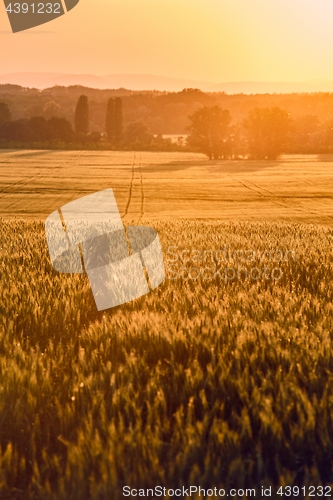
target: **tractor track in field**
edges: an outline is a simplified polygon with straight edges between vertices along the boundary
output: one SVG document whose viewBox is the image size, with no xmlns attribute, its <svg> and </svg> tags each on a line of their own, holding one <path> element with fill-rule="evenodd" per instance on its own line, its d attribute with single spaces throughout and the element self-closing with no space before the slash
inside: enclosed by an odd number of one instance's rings
<svg viewBox="0 0 333 500">
<path fill-rule="evenodd" d="M 144 189 L 143 179 L 142 170 L 142 160 L 141 155 L 140 153 L 139 166 L 140 179 L 141 197 L 141 204 L 140 208 L 141 212 L 139 219 L 138 218 L 138 223 L 142 220 L 144 213 L 144 204 L 145 200 Z"/>
<path fill-rule="evenodd" d="M 241 180 L 236 178 L 230 174 L 226 173 L 224 175 L 234 181 L 240 183 L 244 187 L 250 191 L 254 192 L 264 199 L 279 207 L 288 209 L 292 209 L 302 213 L 310 214 L 314 216 L 318 217 L 318 213 L 314 212 L 314 211 L 299 207 L 296 207 L 285 198 L 280 198 L 274 193 L 268 189 L 257 184 L 247 179 Z M 211 166 L 207 166 L 208 171 L 212 173 L 221 173 L 217 167 Z M 327 220 L 332 221 L 332 216 L 326 216 Z M 304 180 L 296 176 L 295 179 Z M 303 182 L 310 184 L 308 180 Z M 287 217 L 292 221 L 292 217 Z"/>
<path fill-rule="evenodd" d="M 252 191 L 256 191 L 259 195 L 268 200 L 272 203 L 283 208 L 292 209 L 302 213 L 310 214 L 317 217 L 319 214 L 310 209 L 303 208 L 298 206 L 294 206 L 289 200 L 285 198 L 281 198 L 281 202 L 275 201 L 277 200 L 273 199 L 277 197 L 273 192 L 266 188 L 260 186 L 250 181 L 246 180 L 246 183 L 239 181 L 245 187 L 252 190 Z M 252 188 L 246 184 L 252 184 L 256 189 Z M 262 192 L 264 191 L 269 192 L 269 196 Z M 327 219 L 331 221 L 332 217 L 326 216 Z"/>
<path fill-rule="evenodd" d="M 129 189 L 128 198 L 127 203 L 125 209 L 125 213 L 122 217 L 123 220 L 129 213 L 129 208 L 132 201 L 133 190 L 135 174 L 135 169 L 136 155 L 134 152 L 134 156 L 132 164 L 132 168 L 131 179 Z"/>
<path fill-rule="evenodd" d="M 142 162 L 141 153 L 138 158 L 135 152 L 132 164 L 131 180 L 130 182 L 127 202 L 124 215 L 122 217 L 123 220 L 126 217 L 131 215 L 131 207 L 134 203 L 135 198 L 139 198 L 139 217 L 137 223 L 140 222 L 144 214 L 144 203 L 145 199 L 142 169 Z"/>
<path fill-rule="evenodd" d="M 289 208 L 289 206 L 282 203 L 273 199 L 276 195 L 272 192 L 250 181 L 246 180 L 246 179 L 242 181 L 231 175 L 227 173 L 224 175 L 233 181 L 238 183 L 240 184 L 248 190 L 254 192 L 263 198 L 268 199 L 274 204 L 281 207 L 285 208 Z M 208 170 L 212 173 L 220 173 L 220 172 L 217 168 L 212 166 L 207 166 Z M 267 195 L 262 192 L 264 190 L 268 192 L 270 196 Z"/>
</svg>

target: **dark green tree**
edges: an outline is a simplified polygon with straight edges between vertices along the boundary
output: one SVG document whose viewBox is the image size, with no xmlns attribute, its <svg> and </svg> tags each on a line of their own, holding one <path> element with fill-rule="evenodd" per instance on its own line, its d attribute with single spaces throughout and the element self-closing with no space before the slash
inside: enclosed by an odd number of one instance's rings
<svg viewBox="0 0 333 500">
<path fill-rule="evenodd" d="M 277 107 L 272 108 L 265 108 L 261 109 L 257 108 L 250 111 L 247 118 L 243 122 L 246 131 L 247 145 L 251 159 L 264 160 L 276 160 L 280 154 L 282 154 L 287 144 L 290 128 L 291 121 L 287 112 Z"/>
<path fill-rule="evenodd" d="M 208 156 L 210 160 L 212 159 L 227 158 L 230 153 L 230 127 L 231 117 L 229 111 L 223 109 L 218 106 L 214 106 L 212 107 L 203 107 L 195 111 L 192 116 L 189 117 L 191 123 L 188 128 L 190 132 L 188 139 L 188 144 L 192 146 Z"/>
<path fill-rule="evenodd" d="M 118 97 L 116 98 L 110 98 L 107 105 L 106 122 L 106 132 L 108 141 L 118 145 L 121 140 L 123 132 L 123 114 L 122 99 Z"/>
<path fill-rule="evenodd" d="M 89 134 L 89 108 L 88 97 L 84 95 L 81 95 L 77 103 L 75 111 L 75 132 L 81 134 Z"/>
<path fill-rule="evenodd" d="M 11 121 L 11 113 L 7 103 L 3 102 L 0 102 L 0 125 L 9 121 Z"/>
</svg>

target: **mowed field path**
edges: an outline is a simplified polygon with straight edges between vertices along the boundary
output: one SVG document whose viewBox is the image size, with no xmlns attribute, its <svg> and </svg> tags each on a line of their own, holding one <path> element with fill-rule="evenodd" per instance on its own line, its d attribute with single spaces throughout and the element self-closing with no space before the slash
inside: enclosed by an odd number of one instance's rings
<svg viewBox="0 0 333 500">
<path fill-rule="evenodd" d="M 36 219 L 43 220 L 52 212 L 68 202 L 90 193 L 109 188 L 113 188 L 122 217 L 126 221 L 139 222 L 144 219 L 167 219 L 190 218 L 209 219 L 305 222 L 329 225 L 333 223 L 333 156 L 326 155 L 296 156 L 284 156 L 276 162 L 235 161 L 208 161 L 202 154 L 178 153 L 62 151 L 16 151 L 0 150 L 0 218 Z"/>
</svg>

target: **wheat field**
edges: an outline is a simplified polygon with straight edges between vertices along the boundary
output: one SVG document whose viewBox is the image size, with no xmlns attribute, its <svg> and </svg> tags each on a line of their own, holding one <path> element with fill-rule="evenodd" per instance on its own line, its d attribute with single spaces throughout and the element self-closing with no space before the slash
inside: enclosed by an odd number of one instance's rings
<svg viewBox="0 0 333 500">
<path fill-rule="evenodd" d="M 185 153 L 114 152 L 18 151 L 0 150 L 0 213 L 3 218 L 18 218 L 32 220 L 45 220 L 49 214 L 64 204 L 87 194 L 111 187 L 114 191 L 120 211 L 125 222 L 132 220 L 137 221 L 144 216 L 151 220 L 202 219 L 303 222 L 330 225 L 333 219 L 333 155 L 284 156 L 278 161 L 208 161 L 204 155 Z"/>
<path fill-rule="evenodd" d="M 123 487 L 140 488 L 198 486 L 203 488 L 254 489 L 260 498 L 260 488 L 272 486 L 272 498 L 282 498 L 277 493 L 278 486 L 303 486 L 308 499 L 310 486 L 333 485 L 333 320 L 332 187 L 330 158 L 284 158 L 279 162 L 261 164 L 221 162 L 208 163 L 201 157 L 119 153 L 111 157 L 95 153 L 1 152 L 0 294 L 0 499 L 82 500 L 123 499 Z M 164 283 L 150 294 L 118 308 L 97 312 L 86 275 L 62 275 L 52 269 L 48 256 L 43 221 L 50 212 L 70 200 L 107 187 L 113 187 L 124 222 L 155 226 L 159 234 L 165 259 L 166 275 Z M 260 269 L 260 276 L 245 274 L 254 268 Z M 262 270 L 265 265 L 269 268 L 268 279 Z M 272 268 L 282 271 L 272 277 Z"/>
</svg>

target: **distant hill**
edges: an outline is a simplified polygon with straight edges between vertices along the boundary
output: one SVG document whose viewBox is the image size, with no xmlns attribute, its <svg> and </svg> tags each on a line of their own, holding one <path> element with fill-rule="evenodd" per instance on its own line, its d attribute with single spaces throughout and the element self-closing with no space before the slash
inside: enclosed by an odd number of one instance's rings
<svg viewBox="0 0 333 500">
<path fill-rule="evenodd" d="M 328 92 L 333 92 L 333 81 L 325 81 L 317 80 L 319 81 L 295 82 L 227 82 L 211 86 L 208 90 L 211 92 L 224 92 L 228 94 L 272 94 L 276 93 L 281 94 L 299 93 Z"/>
<path fill-rule="evenodd" d="M 41 73 L 27 72 L 25 73 L 13 73 L 0 75 L 0 83 L 5 84 L 16 84 L 25 87 L 43 89 L 52 87 L 56 85 L 65 86 L 79 85 L 99 89 L 113 89 L 126 88 L 134 90 L 182 91 L 185 88 L 198 88 L 201 90 L 205 90 L 213 85 L 213 83 L 185 79 L 181 79 L 152 75 L 118 74 L 111 74 L 102 76 L 98 76 L 90 74 L 73 74 Z"/>
<path fill-rule="evenodd" d="M 82 86 L 100 90 L 107 89 L 118 89 L 123 88 L 138 91 L 151 90 L 173 92 L 178 92 L 186 88 L 196 88 L 206 92 L 223 92 L 229 94 L 269 94 L 282 93 L 287 94 L 294 93 L 333 92 L 333 82 L 322 80 L 312 80 L 304 82 L 259 82 L 251 81 L 215 83 L 188 79 L 182 79 L 146 74 L 110 74 L 101 76 L 90 74 L 66 74 L 47 72 L 24 72 L 20 73 L 0 74 L 0 84 L 16 84 L 25 87 L 41 89 L 50 88 L 57 85 L 64 86 Z"/>
</svg>

